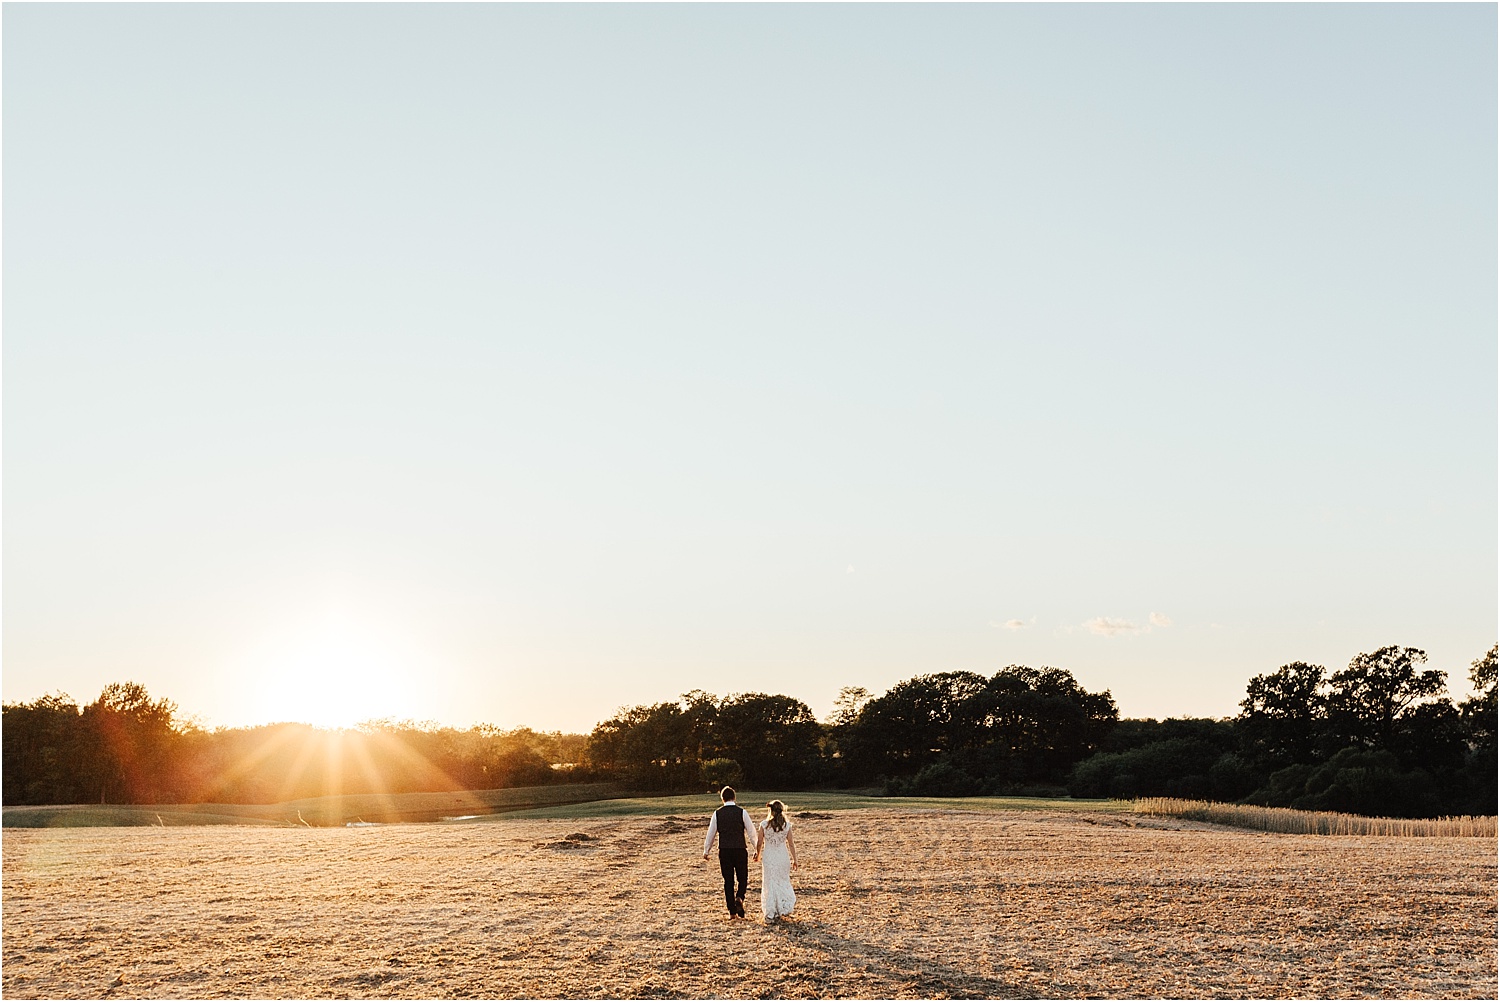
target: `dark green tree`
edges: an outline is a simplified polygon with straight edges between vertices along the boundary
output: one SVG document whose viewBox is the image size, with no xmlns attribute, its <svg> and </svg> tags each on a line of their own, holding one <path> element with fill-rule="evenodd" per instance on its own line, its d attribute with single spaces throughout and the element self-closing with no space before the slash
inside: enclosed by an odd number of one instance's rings
<svg viewBox="0 0 1500 1002">
<path fill-rule="evenodd" d="M 962 703 L 958 711 L 961 723 L 959 746 L 981 752 L 980 759 L 988 760 L 990 777 L 1002 769 L 1009 781 L 1061 781 L 1075 762 L 1096 750 L 1118 719 L 1118 711 L 1109 692 L 1091 693 L 1085 691 L 1068 671 L 1052 668 L 1034 669 L 1023 666 L 1011 666 L 999 672 Z"/>
<path fill-rule="evenodd" d="M 1426 654 L 1419 649 L 1389 646 L 1357 655 L 1345 670 L 1330 677 L 1326 701 L 1329 730 L 1342 746 L 1352 745 L 1374 749 L 1397 750 L 1398 732 L 1406 722 L 1414 720 L 1408 708 L 1442 696 L 1445 689 L 1445 673 L 1439 670 L 1419 668 L 1426 662 Z"/>
<path fill-rule="evenodd" d="M 1250 679 L 1236 724 L 1244 757 L 1269 771 L 1300 762 L 1311 762 L 1321 757 L 1328 740 L 1328 715 L 1325 668 L 1299 661 L 1284 665 L 1274 672 Z"/>
<path fill-rule="evenodd" d="M 1460 709 L 1467 738 L 1472 748 L 1494 750 L 1496 746 L 1497 718 L 1497 652 L 1500 648 L 1493 647 L 1482 657 L 1472 662 L 1469 674 L 1470 685 L 1475 694 L 1460 705 Z"/>
<path fill-rule="evenodd" d="M 649 706 L 639 706 L 623 710 L 613 718 L 597 725 L 590 737 L 587 758 L 601 769 L 619 776 L 638 789 L 655 791 L 688 790 L 698 787 L 703 737 L 696 731 L 701 719 L 692 706 L 687 713 L 680 703 L 663 702 Z"/>
<path fill-rule="evenodd" d="M 1208 718 L 1155 719 L 1123 720 L 1104 742 L 1104 750 L 1079 762 L 1069 778 L 1068 789 L 1076 797 L 1106 797 L 1167 796 L 1200 799 L 1234 800 L 1252 791 L 1258 784 L 1258 774 L 1234 752 L 1237 740 L 1233 722 Z"/>
<path fill-rule="evenodd" d="M 85 798 L 80 784 L 81 772 L 89 749 L 81 721 L 80 709 L 71 697 L 58 693 L 41 697 L 29 703 L 4 705 L 3 710 L 3 799 L 5 804 L 73 803 Z"/>
<path fill-rule="evenodd" d="M 887 693 L 866 702 L 847 735 L 849 767 L 857 778 L 866 780 L 878 776 L 914 775 L 946 751 L 964 743 L 966 719 L 960 709 L 966 701 L 984 689 L 987 679 L 973 672 L 946 672 L 920 676 L 894 685 Z"/>
<path fill-rule="evenodd" d="M 1087 693 L 1066 670 L 1010 666 L 989 679 L 964 671 L 917 677 L 866 703 L 846 732 L 850 771 L 857 779 L 886 775 L 890 791 L 939 795 L 1012 791 L 1023 787 L 1061 783 L 1074 763 L 1095 750 L 1119 718 L 1111 693 Z"/>
<path fill-rule="evenodd" d="M 728 697 L 718 704 L 715 722 L 715 748 L 741 765 L 745 784 L 757 789 L 794 788 L 804 786 L 819 778 L 821 729 L 811 710 L 805 703 L 787 696 L 752 693 Z"/>
<path fill-rule="evenodd" d="M 1460 811 L 1471 814 L 1494 815 L 1497 809 L 1497 648 L 1493 647 L 1484 656 L 1472 663 L 1468 678 L 1475 694 L 1460 704 L 1460 717 L 1467 751 L 1463 772 L 1464 794 Z"/>
</svg>

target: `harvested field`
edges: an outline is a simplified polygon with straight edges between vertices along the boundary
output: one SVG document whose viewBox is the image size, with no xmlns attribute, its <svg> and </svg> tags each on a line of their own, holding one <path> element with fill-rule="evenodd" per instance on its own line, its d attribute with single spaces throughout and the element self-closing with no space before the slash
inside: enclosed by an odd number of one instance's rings
<svg viewBox="0 0 1500 1002">
<path fill-rule="evenodd" d="M 1496 845 L 1487 839 L 1283 835 L 1230 830 L 1174 819 L 1066 812 L 864 810 L 801 819 L 797 915 L 785 923 L 731 922 L 724 915 L 717 868 L 700 857 L 704 818 L 629 817 L 350 828 L 248 828 L 8 829 L 4 834 L 3 989 L 7 997 L 1073 997 L 1495 997 Z M 751 914 L 759 881 L 752 871 Z"/>
</svg>

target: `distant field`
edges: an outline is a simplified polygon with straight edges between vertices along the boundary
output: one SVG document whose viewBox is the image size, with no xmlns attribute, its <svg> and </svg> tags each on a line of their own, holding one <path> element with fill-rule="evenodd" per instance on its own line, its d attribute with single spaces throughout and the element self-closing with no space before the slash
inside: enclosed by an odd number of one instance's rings
<svg viewBox="0 0 1500 1002">
<path fill-rule="evenodd" d="M 360 794 L 306 799 L 270 805 L 213 804 L 128 806 L 86 805 L 4 807 L 3 826 L 9 828 L 40 828 L 118 826 L 245 825 L 308 826 L 342 825 L 350 821 L 385 822 L 429 822 L 454 817 L 491 815 L 500 812 L 616 797 L 623 792 L 617 784 L 605 783 L 514 788 L 497 790 L 387 795 Z"/>
<path fill-rule="evenodd" d="M 752 867 L 749 922 L 726 919 L 716 865 L 700 858 L 708 798 L 666 798 L 663 813 L 538 819 L 511 814 L 482 822 L 349 827 L 146 827 L 7 830 L 4 837 L 1 990 L 6 998 L 515 998 L 818 998 L 1349 998 L 1495 998 L 1496 855 L 1493 839 L 1276 834 L 1230 830 L 1190 821 L 1093 810 L 835 808 L 846 801 L 794 795 L 799 852 L 796 913 L 780 925 L 758 921 L 758 868 Z"/>
<path fill-rule="evenodd" d="M 106 805 L 77 805 L 3 808 L 3 826 L 19 828 L 212 825 L 220 824 L 330 827 L 356 821 L 375 823 L 493 820 L 503 817 L 552 818 L 618 817 L 680 813 L 707 813 L 719 804 L 714 794 L 622 799 L 620 785 L 604 783 L 515 788 L 502 790 L 390 795 L 351 795 L 308 799 L 270 805 L 219 804 L 126 806 Z M 865 793 L 824 792 L 768 793 L 746 791 L 740 799 L 748 808 L 760 810 L 771 799 L 782 799 L 793 812 L 868 808 L 915 807 L 974 810 L 1058 810 L 1129 811 L 1129 802 L 1119 801 L 989 797 L 973 798 L 884 798 Z"/>
<path fill-rule="evenodd" d="M 1127 812 L 1132 809 L 1130 801 L 1086 800 L 1008 797 L 941 798 L 883 797 L 865 793 L 825 792 L 764 792 L 741 791 L 738 801 L 758 819 L 765 813 L 765 804 L 772 799 L 781 799 L 790 813 L 838 811 L 870 808 L 889 809 L 896 808 L 983 811 L 1047 810 L 1052 811 Z M 536 808 L 505 814 L 506 819 L 535 818 L 574 819 L 709 813 L 721 803 L 715 794 L 620 799 Z"/>
</svg>

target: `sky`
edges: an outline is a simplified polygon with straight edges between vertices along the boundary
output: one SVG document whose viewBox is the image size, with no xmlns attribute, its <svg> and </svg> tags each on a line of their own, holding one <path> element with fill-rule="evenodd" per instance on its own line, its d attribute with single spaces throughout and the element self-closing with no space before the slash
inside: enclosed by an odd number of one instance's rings
<svg viewBox="0 0 1500 1002">
<path fill-rule="evenodd" d="M 12 703 L 59 690 L 87 703 L 110 681 L 136 680 L 206 726 L 386 718 L 586 731 L 622 706 L 670 700 L 687 691 L 786 693 L 825 716 L 844 685 L 878 692 L 920 673 L 1054 665 L 1115 696 L 1123 716 L 1233 716 L 1249 678 L 1298 659 L 1338 667 L 1388 643 L 1423 648 L 1457 695 L 1497 633 L 1497 38 L 1495 5 L 744 6 L 5 5 L 3 28 L 3 696 Z"/>
</svg>

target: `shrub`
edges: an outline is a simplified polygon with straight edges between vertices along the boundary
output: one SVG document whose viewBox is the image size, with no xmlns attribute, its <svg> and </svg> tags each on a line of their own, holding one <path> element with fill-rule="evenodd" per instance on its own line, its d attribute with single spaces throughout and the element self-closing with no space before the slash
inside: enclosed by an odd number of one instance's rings
<svg viewBox="0 0 1500 1002">
<path fill-rule="evenodd" d="M 1081 761 L 1074 768 L 1067 787 L 1074 797 L 1095 797 L 1108 796 L 1127 799 L 1137 796 L 1176 796 L 1197 797 L 1207 795 L 1211 786 L 1210 774 L 1214 765 L 1225 756 L 1215 744 L 1193 737 L 1175 737 L 1152 742 L 1120 752 L 1102 752 Z"/>
<path fill-rule="evenodd" d="M 737 761 L 727 758 L 714 758 L 703 762 L 700 768 L 700 774 L 709 787 L 710 792 L 717 792 L 725 786 L 732 786 L 739 783 L 743 776 L 743 771 Z"/>
<path fill-rule="evenodd" d="M 939 759 L 918 772 L 907 784 L 907 795 L 937 797 L 959 797 L 980 795 L 984 789 L 983 781 L 969 774 L 947 759 Z"/>
</svg>

